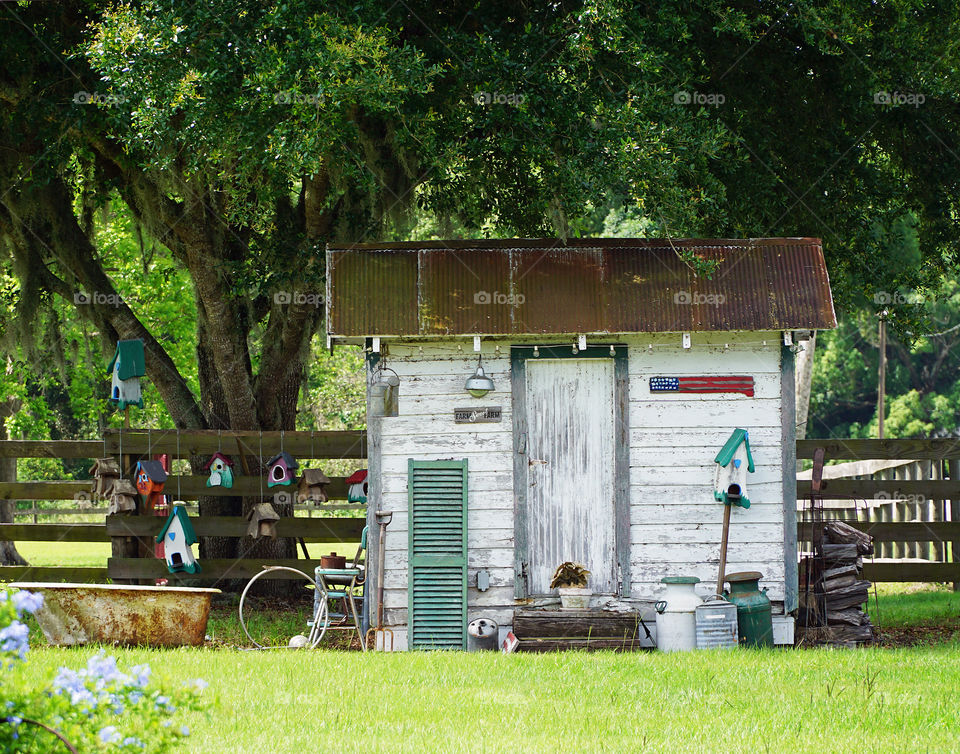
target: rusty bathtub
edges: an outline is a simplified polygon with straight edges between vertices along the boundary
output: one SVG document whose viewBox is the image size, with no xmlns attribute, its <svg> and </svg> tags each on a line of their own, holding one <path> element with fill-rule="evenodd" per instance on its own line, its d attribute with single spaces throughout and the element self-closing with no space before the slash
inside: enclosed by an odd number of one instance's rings
<svg viewBox="0 0 960 754">
<path fill-rule="evenodd" d="M 212 596 L 221 592 L 217 589 L 152 586 L 19 582 L 11 586 L 42 594 L 45 602 L 35 615 L 47 640 L 54 645 L 69 646 L 93 643 L 152 646 L 156 647 L 197 646 L 203 645 Z"/>
</svg>

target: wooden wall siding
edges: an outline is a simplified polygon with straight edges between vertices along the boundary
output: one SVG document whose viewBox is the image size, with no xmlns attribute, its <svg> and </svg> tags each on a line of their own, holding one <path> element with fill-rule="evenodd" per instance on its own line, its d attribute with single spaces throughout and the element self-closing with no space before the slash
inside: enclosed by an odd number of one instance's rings
<svg viewBox="0 0 960 754">
<path fill-rule="evenodd" d="M 634 596 L 655 597 L 662 593 L 660 579 L 666 575 L 692 575 L 701 578 L 700 594 L 710 594 L 717 575 L 723 508 L 713 497 L 714 456 L 736 426 L 749 429 L 756 470 L 748 479 L 751 509 L 732 511 L 727 571 L 759 570 L 764 573 L 763 585 L 769 586 L 771 599 L 784 599 L 784 572 L 781 429 L 780 346 L 778 333 L 692 334 L 693 348 L 682 349 L 678 337 L 640 337 L 630 350 L 631 520 L 631 564 Z M 650 394 L 648 379 L 654 375 L 745 374 L 754 376 L 755 395 L 662 393 Z"/>
<path fill-rule="evenodd" d="M 509 362 L 509 348 L 502 348 L 499 357 L 491 344 L 483 344 L 483 370 L 495 381 L 495 391 L 478 400 L 464 391 L 464 383 L 476 368 L 477 356 L 470 343 L 463 341 L 459 352 L 456 343 L 424 343 L 423 348 L 391 344 L 385 361 L 400 377 L 399 416 L 381 419 L 381 495 L 384 509 L 395 511 L 386 535 L 385 590 L 384 601 L 388 623 L 401 626 L 407 622 L 408 586 L 408 519 L 406 514 L 408 459 L 435 460 L 469 458 L 468 493 L 468 590 L 469 620 L 482 608 L 484 614 L 508 622 L 512 608 L 513 562 L 513 512 L 512 427 Z M 453 409 L 468 406 L 502 406 L 502 422 L 472 425 L 453 423 Z M 482 568 L 491 574 L 491 589 L 482 595 L 476 588 L 476 572 Z M 488 610 L 493 601 L 503 609 L 495 614 Z"/>
<path fill-rule="evenodd" d="M 631 548 L 632 597 L 645 600 L 659 596 L 663 575 L 691 574 L 705 581 L 699 590 L 705 595 L 716 578 L 723 507 L 712 499 L 713 457 L 736 426 L 749 428 L 757 469 L 750 480 L 751 509 L 733 511 L 727 570 L 762 570 L 774 601 L 784 597 L 783 510 L 781 463 L 780 337 L 778 333 L 694 334 L 692 349 L 682 350 L 679 334 L 632 336 L 616 340 L 629 345 Z M 424 342 L 422 346 L 390 344 L 387 362 L 401 377 L 399 416 L 382 420 L 381 480 L 383 507 L 395 512 L 386 537 L 385 607 L 390 625 L 405 625 L 407 608 L 407 458 L 430 460 L 469 458 L 468 563 L 468 621 L 482 614 L 509 624 L 514 606 L 514 548 L 513 425 L 508 342 L 502 340 L 499 355 L 489 341 L 483 343 L 484 370 L 495 380 L 496 391 L 479 400 L 463 392 L 463 383 L 477 365 L 471 342 Z M 740 395 L 650 394 L 648 380 L 652 375 L 749 374 L 755 377 L 755 398 Z M 504 414 L 501 423 L 462 425 L 453 424 L 454 407 L 500 405 Z M 483 594 L 476 589 L 476 572 L 482 569 L 490 574 L 491 588 Z"/>
<path fill-rule="evenodd" d="M 614 388 L 613 359 L 529 359 L 526 365 L 527 456 L 528 462 L 526 478 L 518 481 L 527 485 L 527 520 L 529 593 L 534 596 L 550 594 L 549 584 L 557 564 L 568 560 L 584 564 L 591 571 L 590 584 L 595 593 L 614 594 L 617 590 L 614 506 Z"/>
</svg>

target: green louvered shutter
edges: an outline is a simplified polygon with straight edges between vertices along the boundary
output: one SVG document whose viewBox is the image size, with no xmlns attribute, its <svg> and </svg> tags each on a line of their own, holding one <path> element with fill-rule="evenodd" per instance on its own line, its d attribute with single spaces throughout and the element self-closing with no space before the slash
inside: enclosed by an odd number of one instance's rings
<svg viewBox="0 0 960 754">
<path fill-rule="evenodd" d="M 467 461 L 419 461 L 408 459 L 409 562 L 409 646 L 414 649 L 466 649 L 467 602 L 466 597 L 467 562 Z"/>
</svg>

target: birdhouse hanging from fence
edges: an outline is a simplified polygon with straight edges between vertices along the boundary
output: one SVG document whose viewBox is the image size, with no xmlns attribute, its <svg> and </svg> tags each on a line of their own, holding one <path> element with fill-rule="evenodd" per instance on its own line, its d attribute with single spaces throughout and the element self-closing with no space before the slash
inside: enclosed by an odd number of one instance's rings
<svg viewBox="0 0 960 754">
<path fill-rule="evenodd" d="M 730 437 L 715 458 L 716 468 L 714 498 L 728 505 L 736 505 L 743 508 L 750 508 L 750 502 L 746 484 L 747 473 L 755 470 L 747 430 L 738 428 L 734 430 Z"/>
<path fill-rule="evenodd" d="M 145 356 L 143 340 L 137 339 L 119 341 L 112 359 L 107 367 L 111 374 L 111 391 L 110 400 L 114 402 L 121 408 L 133 405 L 143 408 L 140 380 L 145 374 Z"/>
<path fill-rule="evenodd" d="M 254 506 L 250 511 L 247 516 L 249 523 L 247 531 L 247 535 L 255 539 L 263 537 L 270 538 L 276 537 L 276 523 L 281 519 L 270 503 L 261 503 Z"/>
<path fill-rule="evenodd" d="M 327 485 L 332 481 L 318 468 L 313 469 L 305 469 L 302 473 L 298 487 L 298 502 L 303 503 L 309 501 L 316 503 L 324 503 L 328 501 Z"/>
<path fill-rule="evenodd" d="M 164 526 L 156 538 L 156 542 L 163 545 L 164 557 L 167 563 L 168 569 L 171 573 L 184 572 L 191 574 L 198 573 L 201 569 L 193 555 L 191 546 L 197 542 L 197 538 L 190 520 L 186 512 L 185 503 L 181 501 L 175 501 Z"/>
<path fill-rule="evenodd" d="M 136 511 L 137 506 L 137 489 L 129 479 L 117 479 L 113 485 L 109 497 L 108 514 Z"/>
<path fill-rule="evenodd" d="M 167 474 L 160 461 L 146 460 L 141 460 L 137 464 L 135 477 L 137 490 L 142 495 L 149 497 L 157 495 L 163 492 L 165 482 L 167 478 Z"/>
<path fill-rule="evenodd" d="M 295 481 L 296 471 L 299 465 L 297 461 L 288 453 L 282 451 L 267 462 L 267 486 L 272 487 L 280 485 L 290 485 Z"/>
<path fill-rule="evenodd" d="M 94 498 L 109 499 L 114 486 L 121 476 L 121 470 L 116 460 L 112 457 L 96 459 L 89 471 L 93 478 L 92 494 Z"/>
<path fill-rule="evenodd" d="M 348 487 L 348 501 L 356 503 L 367 503 L 367 469 L 362 469 L 355 472 L 345 480 Z"/>
<path fill-rule="evenodd" d="M 209 477 L 206 483 L 206 487 L 217 487 L 232 488 L 233 484 L 233 473 L 232 468 L 234 464 L 228 457 L 217 451 L 213 455 L 208 461 L 203 468 L 209 472 Z"/>
</svg>

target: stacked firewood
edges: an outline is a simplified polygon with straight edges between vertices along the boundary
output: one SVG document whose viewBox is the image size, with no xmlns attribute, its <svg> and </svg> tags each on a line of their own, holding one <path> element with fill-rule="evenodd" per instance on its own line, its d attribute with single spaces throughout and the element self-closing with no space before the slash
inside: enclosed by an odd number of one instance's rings
<svg viewBox="0 0 960 754">
<path fill-rule="evenodd" d="M 874 638 L 873 627 L 868 616 L 862 608 L 867 601 L 871 582 L 862 579 L 863 556 L 873 555 L 873 544 L 872 537 L 840 521 L 831 521 L 824 524 L 822 588 L 826 623 L 829 629 L 826 639 L 831 643 L 842 645 L 853 645 L 873 642 Z"/>
</svg>

